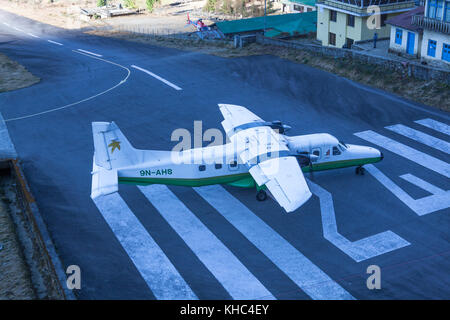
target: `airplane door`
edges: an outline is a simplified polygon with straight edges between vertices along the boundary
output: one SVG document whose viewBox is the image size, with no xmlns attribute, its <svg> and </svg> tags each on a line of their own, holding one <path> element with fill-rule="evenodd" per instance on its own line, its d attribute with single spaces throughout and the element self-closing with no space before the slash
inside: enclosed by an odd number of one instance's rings
<svg viewBox="0 0 450 320">
<path fill-rule="evenodd" d="M 321 149 L 319 148 L 313 148 L 312 151 L 312 155 L 317 156 L 317 159 L 314 161 L 313 162 L 319 161 L 321 157 Z"/>
</svg>

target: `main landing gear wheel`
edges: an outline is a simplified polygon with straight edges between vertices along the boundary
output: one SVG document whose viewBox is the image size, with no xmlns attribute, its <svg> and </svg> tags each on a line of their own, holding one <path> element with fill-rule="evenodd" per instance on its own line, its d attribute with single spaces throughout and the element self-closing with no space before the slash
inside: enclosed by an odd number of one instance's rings
<svg viewBox="0 0 450 320">
<path fill-rule="evenodd" d="M 365 171 L 365 168 L 361 166 L 358 166 L 355 170 L 356 175 L 364 175 Z"/>
<path fill-rule="evenodd" d="M 265 201 L 267 199 L 267 195 L 266 191 L 262 190 L 259 190 L 256 195 L 257 200 L 260 201 Z"/>
</svg>

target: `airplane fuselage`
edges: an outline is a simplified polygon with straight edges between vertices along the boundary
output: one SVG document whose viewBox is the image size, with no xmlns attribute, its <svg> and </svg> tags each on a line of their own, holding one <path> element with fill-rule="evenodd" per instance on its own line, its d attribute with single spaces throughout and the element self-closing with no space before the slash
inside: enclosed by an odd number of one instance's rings
<svg viewBox="0 0 450 320">
<path fill-rule="evenodd" d="M 223 145 L 192 149 L 179 152 L 171 151 L 164 152 L 160 151 L 155 155 L 149 154 L 144 156 L 146 161 L 136 166 L 125 167 L 118 170 L 118 177 L 119 183 L 136 184 L 140 185 L 159 184 L 175 185 L 195 187 L 216 184 L 225 184 L 242 187 L 256 187 L 256 183 L 249 173 L 249 165 L 241 163 L 238 155 L 244 150 L 245 146 L 237 146 L 233 142 Z M 291 137 L 283 136 L 287 143 L 290 155 L 296 156 L 303 172 L 328 170 L 356 166 L 362 166 L 366 164 L 380 162 L 383 158 L 382 153 L 374 148 L 363 146 L 345 144 L 328 134 L 312 134 Z M 305 162 L 305 154 L 313 155 L 310 162 Z"/>
</svg>

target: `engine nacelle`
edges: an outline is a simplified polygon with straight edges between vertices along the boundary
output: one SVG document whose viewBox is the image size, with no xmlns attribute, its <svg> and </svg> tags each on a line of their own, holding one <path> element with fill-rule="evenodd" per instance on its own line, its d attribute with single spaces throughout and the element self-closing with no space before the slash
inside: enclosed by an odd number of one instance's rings
<svg viewBox="0 0 450 320">
<path fill-rule="evenodd" d="M 277 131 L 281 134 L 283 134 L 292 128 L 288 125 L 286 125 L 282 124 L 282 122 L 278 120 L 276 120 L 271 122 L 270 127 L 275 130 L 279 130 Z"/>
</svg>

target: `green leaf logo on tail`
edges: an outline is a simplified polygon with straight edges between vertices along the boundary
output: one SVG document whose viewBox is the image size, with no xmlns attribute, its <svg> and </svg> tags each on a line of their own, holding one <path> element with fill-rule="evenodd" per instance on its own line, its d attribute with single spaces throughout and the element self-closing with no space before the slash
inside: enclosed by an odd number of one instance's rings
<svg viewBox="0 0 450 320">
<path fill-rule="evenodd" d="M 120 150 L 120 141 L 114 140 L 112 140 L 110 144 L 109 143 L 108 147 L 111 147 L 111 155 L 117 147 L 118 150 Z"/>
</svg>

